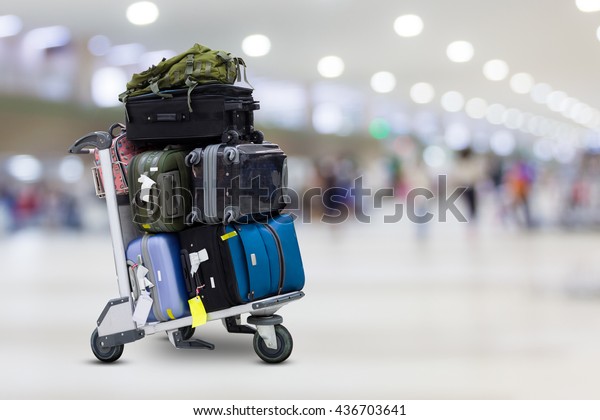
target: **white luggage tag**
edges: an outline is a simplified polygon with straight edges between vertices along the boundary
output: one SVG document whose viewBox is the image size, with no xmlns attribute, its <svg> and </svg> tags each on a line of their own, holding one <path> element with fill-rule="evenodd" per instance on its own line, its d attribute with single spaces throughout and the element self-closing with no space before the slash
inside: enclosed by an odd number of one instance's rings
<svg viewBox="0 0 600 420">
<path fill-rule="evenodd" d="M 136 323 L 138 327 L 144 326 L 146 324 L 151 308 L 152 310 L 153 300 L 150 295 L 145 289 L 140 294 L 136 304 L 135 310 L 133 314 L 133 319 Z"/>
<path fill-rule="evenodd" d="M 189 254 L 191 269 L 190 268 L 190 273 L 192 276 L 197 272 L 200 265 L 202 263 L 210 259 L 209 258 L 206 248 L 201 250 L 195 253 L 191 253 Z"/>
<path fill-rule="evenodd" d="M 136 274 L 137 282 L 141 292 L 143 292 L 148 288 L 154 287 L 154 285 L 147 279 L 146 275 L 148 274 L 149 270 L 145 267 L 142 265 L 138 265 L 136 270 Z"/>
<path fill-rule="evenodd" d="M 138 182 L 142 184 L 140 193 L 141 195 L 141 200 L 145 202 L 150 202 L 150 191 L 152 187 L 152 186 L 156 184 L 156 182 L 143 173 L 138 179 Z"/>
</svg>

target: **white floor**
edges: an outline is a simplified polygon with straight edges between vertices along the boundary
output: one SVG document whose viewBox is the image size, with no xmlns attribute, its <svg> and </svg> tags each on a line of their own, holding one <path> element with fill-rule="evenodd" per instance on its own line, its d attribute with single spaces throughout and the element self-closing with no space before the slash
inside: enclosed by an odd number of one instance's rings
<svg viewBox="0 0 600 420">
<path fill-rule="evenodd" d="M 176 350 L 162 333 L 125 346 L 124 356 L 111 366 L 96 361 L 89 348 L 89 338 L 104 304 L 117 293 L 109 238 L 105 235 L 27 232 L 0 238 L 1 269 L 0 322 L 2 356 L 0 360 L 0 399 L 455 399 L 596 399 L 600 397 L 600 262 L 597 256 L 600 232 L 521 231 L 488 225 L 476 232 L 456 223 L 430 225 L 426 237 L 418 239 L 415 226 L 405 222 L 393 225 L 348 223 L 334 228 L 317 224 L 297 226 L 307 272 L 306 297 L 279 311 L 294 338 L 294 351 L 287 363 L 266 366 L 252 351 L 251 336 L 228 334 L 218 321 L 197 329 L 196 336 L 216 344 L 216 350 Z"/>
</svg>

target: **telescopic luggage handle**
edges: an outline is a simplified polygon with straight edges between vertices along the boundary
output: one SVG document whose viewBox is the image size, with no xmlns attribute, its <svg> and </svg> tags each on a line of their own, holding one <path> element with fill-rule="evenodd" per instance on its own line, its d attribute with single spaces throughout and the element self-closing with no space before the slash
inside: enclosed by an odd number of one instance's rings
<svg viewBox="0 0 600 420">
<path fill-rule="evenodd" d="M 111 148 L 112 142 L 112 137 L 110 133 L 101 131 L 97 131 L 95 132 L 91 132 L 77 140 L 70 148 L 68 152 L 72 154 L 86 154 L 93 153 L 93 149 L 103 150 Z"/>
</svg>

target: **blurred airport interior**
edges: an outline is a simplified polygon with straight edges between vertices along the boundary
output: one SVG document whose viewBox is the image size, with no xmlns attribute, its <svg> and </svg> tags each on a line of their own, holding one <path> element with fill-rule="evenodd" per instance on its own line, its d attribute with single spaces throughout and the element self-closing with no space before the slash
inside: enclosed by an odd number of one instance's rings
<svg viewBox="0 0 600 420">
<path fill-rule="evenodd" d="M 4 346 L 0 398 L 158 398 L 160 392 L 118 387 L 113 376 L 103 377 L 86 345 L 103 303 L 116 296 L 105 201 L 96 197 L 92 177 L 93 158 L 67 155 L 67 148 L 80 136 L 125 120 L 119 97 L 131 75 L 198 43 L 243 57 L 260 110 L 255 113 L 255 125 L 289 154 L 289 185 L 297 194 L 289 210 L 295 212 L 307 273 L 306 299 L 281 310 L 296 331 L 296 348 L 289 363 L 279 368 L 290 376 L 269 398 L 414 398 L 418 399 L 475 398 L 596 399 L 600 388 L 597 355 L 600 350 L 600 267 L 595 253 L 600 237 L 600 110 L 597 76 L 600 66 L 600 0 L 416 1 L 309 0 L 292 4 L 271 0 L 144 2 L 110 0 L 96 4 L 63 0 L 43 3 L 25 0 L 0 7 L 0 256 L 3 265 L 0 332 Z M 218 341 L 226 356 L 184 355 L 183 360 L 204 367 L 217 385 L 203 395 L 177 385 L 162 395 L 168 398 L 262 398 L 239 383 L 229 393 L 218 371 L 234 366 L 241 372 L 252 357 L 251 349 L 208 329 L 208 336 Z M 130 375 L 152 380 L 142 365 L 159 364 L 161 378 L 186 367 L 177 351 L 143 352 L 166 343 L 155 341 L 127 346 L 121 367 Z M 275 380 L 277 372 L 252 363 L 248 371 Z M 352 365 L 364 377 L 362 388 L 345 369 Z M 455 212 L 447 198 L 464 187 Z M 425 224 L 415 221 L 427 211 L 434 217 Z M 410 192 L 431 190 L 432 198 Z M 320 371 L 325 377 L 320 384 L 313 381 Z M 369 193 L 357 194 L 360 185 Z"/>
</svg>

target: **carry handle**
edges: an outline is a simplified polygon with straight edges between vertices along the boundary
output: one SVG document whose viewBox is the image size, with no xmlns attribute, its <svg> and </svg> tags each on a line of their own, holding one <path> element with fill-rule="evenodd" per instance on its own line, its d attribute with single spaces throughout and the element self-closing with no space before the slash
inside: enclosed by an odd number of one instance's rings
<svg viewBox="0 0 600 420">
<path fill-rule="evenodd" d="M 110 133 L 101 131 L 91 132 L 77 140 L 70 148 L 68 152 L 72 154 L 86 154 L 93 153 L 93 149 L 103 150 L 111 148 L 112 143 L 112 138 Z"/>
</svg>

